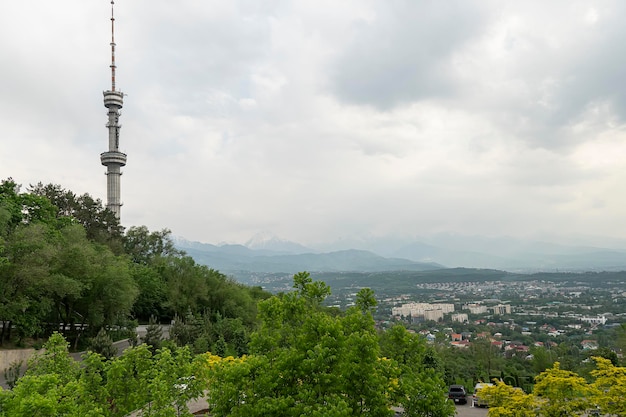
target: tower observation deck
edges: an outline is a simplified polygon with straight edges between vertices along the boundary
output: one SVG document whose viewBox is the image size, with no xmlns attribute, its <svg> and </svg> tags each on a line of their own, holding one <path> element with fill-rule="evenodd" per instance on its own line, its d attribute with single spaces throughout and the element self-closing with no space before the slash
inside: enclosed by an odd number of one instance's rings
<svg viewBox="0 0 626 417">
<path fill-rule="evenodd" d="M 112 31 L 111 50 L 112 54 L 111 73 L 112 86 L 110 90 L 103 92 L 104 98 L 104 105 L 108 110 L 108 122 L 106 126 L 108 130 L 108 152 L 101 153 L 100 157 L 102 165 L 107 167 L 107 200 L 106 207 L 114 213 L 119 220 L 121 212 L 121 168 L 126 165 L 127 155 L 119 151 L 119 139 L 121 126 L 119 123 L 120 111 L 123 106 L 123 98 L 124 94 L 120 91 L 116 91 L 115 76 L 116 65 L 115 62 L 115 54 L 114 27 L 115 20 L 113 12 L 114 0 L 111 0 L 111 27 Z"/>
</svg>

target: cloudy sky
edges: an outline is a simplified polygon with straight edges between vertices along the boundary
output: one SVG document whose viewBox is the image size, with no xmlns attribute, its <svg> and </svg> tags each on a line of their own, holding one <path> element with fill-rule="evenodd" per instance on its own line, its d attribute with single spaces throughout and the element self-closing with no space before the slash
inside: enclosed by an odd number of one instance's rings
<svg viewBox="0 0 626 417">
<path fill-rule="evenodd" d="M 122 222 L 125 226 L 146 225 L 152 230 L 170 228 L 174 234 L 196 241 L 242 243 L 263 230 L 307 245 L 337 240 L 396 236 L 411 237 L 440 233 L 495 236 L 604 236 L 623 239 L 626 228 L 626 1 L 473 1 L 403 0 L 283 1 L 116 0 L 117 87 L 126 93 L 119 148 L 129 156 L 122 178 Z M 25 187 L 41 181 L 106 200 L 106 178 L 98 156 L 108 148 L 103 90 L 110 89 L 110 2 L 106 0 L 16 0 L 3 4 L 0 16 L 0 127 L 0 178 L 12 177 Z"/>
</svg>

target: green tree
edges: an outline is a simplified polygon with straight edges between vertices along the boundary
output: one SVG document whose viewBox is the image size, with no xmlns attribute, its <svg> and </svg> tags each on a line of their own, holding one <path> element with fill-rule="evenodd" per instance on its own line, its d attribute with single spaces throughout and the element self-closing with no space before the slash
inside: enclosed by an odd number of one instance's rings
<svg viewBox="0 0 626 417">
<path fill-rule="evenodd" d="M 321 305 L 331 289 L 322 282 L 314 282 L 307 272 L 294 275 L 294 292 L 274 296 L 259 303 L 260 328 L 251 335 L 250 354 L 243 359 L 215 360 L 210 375 L 209 402 L 214 405 L 212 411 L 215 416 L 299 416 L 303 415 L 322 416 L 388 416 L 398 385 L 399 369 L 395 361 L 383 359 L 370 308 L 354 307 L 340 315 L 332 315 Z M 441 405 L 448 411 L 438 415 L 451 415 L 442 394 L 440 385 L 436 389 L 421 377 L 410 379 L 414 383 L 412 393 L 417 398 L 424 394 L 430 399 L 441 397 Z M 418 415 L 418 405 L 411 415 Z M 405 403 L 409 404 L 409 397 L 404 396 Z M 431 369 L 432 374 L 437 378 L 435 371 Z"/>
<path fill-rule="evenodd" d="M 249 336 L 248 331 L 241 318 L 224 318 L 219 313 L 215 315 L 215 320 L 209 328 L 210 332 L 208 336 L 208 341 L 215 341 L 215 344 L 219 344 L 223 351 L 221 356 L 240 356 L 248 353 L 248 348 Z M 216 353 L 219 351 L 213 351 Z"/>
<path fill-rule="evenodd" d="M 5 369 L 3 373 L 7 385 L 10 389 L 14 388 L 14 387 L 21 376 L 22 368 L 24 364 L 23 360 L 19 360 L 10 363 L 8 368 Z"/>
<path fill-rule="evenodd" d="M 213 387 L 210 391 L 211 401 L 216 405 L 213 411 L 216 416 L 235 415 L 271 415 L 282 416 L 319 415 L 334 415 L 339 416 L 358 415 L 365 409 L 373 415 L 388 415 L 383 391 L 373 386 L 366 387 L 373 392 L 369 398 L 360 390 L 365 384 L 348 387 L 348 381 L 353 382 L 357 373 L 361 377 L 367 374 L 368 382 L 375 381 L 369 370 L 377 364 L 377 344 L 373 327 L 363 332 L 363 314 L 351 315 L 352 324 L 324 313 L 321 303 L 330 289 L 322 283 L 314 283 L 307 272 L 294 275 L 294 292 L 273 297 L 260 303 L 259 308 L 262 323 L 260 330 L 252 335 L 251 354 L 241 361 L 230 362 L 216 371 Z M 348 333 L 351 337 L 352 347 L 348 347 Z M 366 366 L 360 374 L 358 366 Z M 349 334 L 345 325 L 355 332 Z M 357 362 L 350 367 L 350 360 Z M 382 404 L 382 409 L 378 404 L 379 398 Z"/>
<path fill-rule="evenodd" d="M 188 348 L 160 349 L 154 356 L 146 345 L 127 349 L 121 356 L 106 360 L 100 354 L 88 352 L 79 366 L 68 354 L 68 344 L 60 333 L 55 333 L 45 345 L 45 352 L 36 356 L 31 362 L 27 374 L 19 380 L 12 391 L 0 391 L 0 417 L 48 416 L 63 417 L 123 417 L 136 410 L 143 409 L 143 416 L 190 416 L 186 407 L 187 402 L 201 394 L 199 380 L 195 375 L 201 375 L 199 361 L 193 359 Z"/>
<path fill-rule="evenodd" d="M 79 377 L 75 384 L 70 384 L 75 388 L 74 399 L 79 411 L 77 415 L 110 416 L 110 398 L 105 386 L 105 372 L 106 368 L 114 359 L 112 358 L 108 361 L 100 354 L 93 352 L 87 352 L 82 358 Z"/>
<path fill-rule="evenodd" d="M 60 322 L 69 327 L 69 332 L 74 338 L 74 348 L 78 347 L 79 340 L 86 330 L 88 336 L 95 336 L 95 331 L 102 327 L 126 325 L 135 299 L 138 293 L 137 287 L 129 271 L 129 262 L 126 257 L 114 255 L 107 246 L 91 242 L 86 237 L 81 225 L 71 225 L 61 230 L 63 238 L 58 255 L 51 263 L 50 291 L 56 307 L 56 323 Z"/>
<path fill-rule="evenodd" d="M 405 416 L 410 417 L 426 416 L 435 417 L 449 417 L 454 416 L 456 412 L 454 404 L 446 399 L 445 394 L 446 390 L 446 386 L 440 374 L 431 369 L 425 369 L 420 372 L 413 374 L 405 371 L 402 377 L 401 390 L 403 394 L 402 403 Z"/>
<path fill-rule="evenodd" d="M 79 368 L 77 363 L 69 354 L 69 344 L 60 333 L 54 332 L 44 345 L 42 353 L 34 355 L 29 361 L 27 375 L 39 375 L 58 374 L 62 382 L 68 382 L 74 379 L 78 374 Z"/>
<path fill-rule="evenodd" d="M 167 301 L 169 307 L 175 315 L 184 316 L 188 310 L 195 312 L 199 311 L 202 305 L 206 304 L 208 293 L 208 287 L 203 275 L 203 268 L 197 266 L 192 258 L 188 257 L 177 258 L 171 257 L 163 266 L 162 273 L 166 283 Z"/>
<path fill-rule="evenodd" d="M 364 312 L 371 311 L 377 306 L 377 302 L 374 293 L 374 291 L 369 288 L 363 288 L 357 293 L 356 300 L 356 305 L 360 310 Z"/>
<path fill-rule="evenodd" d="M 83 303 L 83 299 L 93 286 L 96 274 L 96 266 L 98 253 L 93 243 L 88 240 L 83 227 L 79 225 L 68 225 L 60 231 L 57 246 L 57 251 L 53 259 L 49 259 L 50 274 L 49 289 L 54 306 L 54 322 L 69 327 L 69 331 L 73 334 L 80 335 L 80 330 L 87 321 L 87 308 L 91 303 Z"/>
<path fill-rule="evenodd" d="M 127 319 L 137 292 L 136 286 L 128 272 L 128 258 L 114 255 L 109 247 L 90 240 L 83 225 L 72 218 L 58 214 L 58 209 L 43 195 L 18 193 L 19 189 L 14 183 L 4 182 L 0 188 L 1 214 L 4 233 L 0 248 L 0 316 L 4 324 L 0 341 L 11 339 L 10 330 L 15 327 L 19 340 L 28 337 L 41 335 L 50 330 L 44 328 L 44 323 L 55 325 L 75 335 L 74 344 L 76 348 L 83 328 L 98 329 L 104 325 L 111 325 Z"/>
<path fill-rule="evenodd" d="M 4 208 L 8 213 L 8 220 L 7 225 L 9 230 L 16 227 L 21 224 L 32 224 L 37 223 L 56 224 L 56 207 L 52 204 L 48 198 L 30 193 L 21 193 L 21 185 L 19 185 L 10 178 L 0 183 L 0 206 Z"/>
<path fill-rule="evenodd" d="M 606 359 L 610 361 L 613 366 L 617 367 L 619 364 L 619 359 L 617 353 L 611 349 L 607 347 L 601 347 L 596 349 L 589 353 L 589 357 L 601 357 Z"/>
<path fill-rule="evenodd" d="M 134 226 L 129 228 L 124 237 L 124 245 L 125 253 L 129 255 L 133 262 L 146 265 L 155 263 L 161 258 L 167 258 L 171 256 L 180 257 L 185 253 L 176 249 L 170 235 L 172 231 L 165 229 L 160 231 L 150 232 L 146 226 Z"/>
<path fill-rule="evenodd" d="M 293 278 L 294 282 L 293 288 L 295 288 L 300 297 L 308 301 L 312 306 L 318 306 L 331 292 L 330 287 L 321 281 L 313 281 L 312 278 L 308 272 L 304 271 L 295 274 Z"/>
<path fill-rule="evenodd" d="M 220 334 L 213 334 L 210 327 L 220 317 L 227 319 L 240 319 L 247 331 L 257 324 L 257 301 L 269 297 L 268 293 L 257 287 L 249 288 L 213 269 L 195 263 L 193 259 L 176 249 L 171 239 L 169 230 L 165 229 L 159 232 L 151 232 L 144 226 L 130 228 L 124 238 L 125 248 L 132 261 L 131 275 L 140 291 L 132 310 L 135 316 L 144 321 L 154 314 L 159 320 L 170 320 L 176 316 L 185 318 L 185 323 L 178 323 L 173 332 L 179 345 L 185 344 L 194 345 L 200 350 L 203 346 L 209 346 L 219 339 Z M 196 323 L 191 327 L 200 327 L 190 333 L 188 337 L 181 337 L 189 331 L 192 322 Z M 238 341 L 237 351 L 242 353 L 246 350 Z M 222 335 L 228 344 L 232 343 L 227 335 Z M 238 339 L 244 333 L 237 333 Z M 188 320 L 193 316 L 195 320 Z"/>
<path fill-rule="evenodd" d="M 380 344 L 382 348 L 382 354 L 387 358 L 395 362 L 398 369 L 398 385 L 394 393 L 396 401 L 404 407 L 406 416 L 421 416 L 425 415 L 442 417 L 454 415 L 455 409 L 454 405 L 445 398 L 446 386 L 443 376 L 443 367 L 437 353 L 430 347 L 426 345 L 425 339 L 408 332 L 404 326 L 398 324 L 380 335 Z"/>
<path fill-rule="evenodd" d="M 409 333 L 404 326 L 400 324 L 396 324 L 388 330 L 380 334 L 380 343 L 382 350 L 382 354 L 386 357 L 394 360 L 403 366 L 413 366 L 417 369 L 423 368 L 422 362 L 426 352 L 427 348 L 425 340 L 420 338 L 414 334 Z"/>
<path fill-rule="evenodd" d="M 186 346 L 175 350 L 165 349 L 159 350 L 155 357 L 155 360 L 150 377 L 150 402 L 142 408 L 145 410 L 150 409 L 149 415 L 160 416 L 191 416 L 187 408 L 187 402 L 193 398 L 197 398 L 201 394 L 200 385 L 193 375 L 194 369 L 191 352 Z"/>
<path fill-rule="evenodd" d="M 134 348 L 126 350 L 123 355 L 107 364 L 104 370 L 105 387 L 112 416 L 124 416 L 148 403 L 151 397 L 150 378 L 153 365 L 153 356 L 147 345 L 143 344 Z"/>
<path fill-rule="evenodd" d="M 113 345 L 113 341 L 104 328 L 101 328 L 98 332 L 95 337 L 91 338 L 89 342 L 89 350 L 95 353 L 101 354 L 104 358 L 109 359 L 115 356 L 118 352 L 117 348 Z"/>
<path fill-rule="evenodd" d="M 57 219 L 65 219 L 68 221 L 82 225 L 85 230 L 87 238 L 91 241 L 107 245 L 117 254 L 121 253 L 123 229 L 114 213 L 104 207 L 103 203 L 98 199 L 93 199 L 90 195 L 86 194 L 79 196 L 68 190 L 63 189 L 60 185 L 54 184 L 49 184 L 45 185 L 40 182 L 34 186 L 30 186 L 29 191 L 34 195 L 48 199 L 56 209 L 56 215 Z"/>
<path fill-rule="evenodd" d="M 473 340 L 469 348 L 477 367 L 477 375 L 474 375 L 475 379 L 482 379 L 487 381 L 489 376 L 496 372 L 500 373 L 503 367 L 502 363 L 503 359 L 497 350 L 492 344 L 490 340 L 486 338 L 478 338 Z"/>
<path fill-rule="evenodd" d="M 130 273 L 137 287 L 139 292 L 132 309 L 133 316 L 144 322 L 148 321 L 152 315 L 161 319 L 168 317 L 169 313 L 167 307 L 167 294 L 166 284 L 162 276 L 155 267 L 141 264 L 133 263 L 130 268 Z"/>
<path fill-rule="evenodd" d="M 116 256 L 106 247 L 101 245 L 96 245 L 93 283 L 83 299 L 82 308 L 91 328 L 114 325 L 124 321 L 130 314 L 133 305 L 138 293 L 138 289 L 130 273 L 130 266 L 126 257 Z"/>
<path fill-rule="evenodd" d="M 150 347 L 151 352 L 155 353 L 161 346 L 163 339 L 162 327 L 157 321 L 156 317 L 151 316 L 148 326 L 146 328 L 146 333 L 143 337 L 141 341 Z"/>
<path fill-rule="evenodd" d="M 68 387 L 60 382 L 60 378 L 58 374 L 47 374 L 38 376 L 31 375 L 27 375 L 22 378 L 12 391 L 0 392 L 2 398 L 0 401 L 2 415 L 9 417 L 56 416 L 79 416 L 78 411 L 73 396 L 73 391 Z"/>
<path fill-rule="evenodd" d="M 19 379 L 12 391 L 1 392 L 0 409 L 6 417 L 47 416 L 78 416 L 79 411 L 75 399 L 77 377 L 80 371 L 76 362 L 69 356 L 67 343 L 61 334 L 55 332 L 45 344 L 43 353 L 35 355 L 29 362 L 29 368 L 25 376 Z M 99 414 L 84 414 L 93 416 Z"/>
<path fill-rule="evenodd" d="M 14 182 L 11 178 L 0 182 L 0 210 L 2 222 L 2 229 L 0 229 L 0 236 L 6 237 L 12 229 L 22 222 L 23 218 L 22 207 L 19 194 L 20 186 Z"/>
<path fill-rule="evenodd" d="M 190 399 L 201 396 L 200 382 L 195 376 L 197 367 L 188 348 L 177 348 L 173 349 L 161 348 L 153 355 L 147 345 L 143 344 L 138 347 L 126 350 L 122 356 L 110 362 L 105 369 L 106 380 L 105 389 L 108 394 L 108 400 L 112 416 L 124 416 L 137 409 L 143 409 L 145 416 L 190 416 L 185 406 Z"/>
<path fill-rule="evenodd" d="M 538 374 L 553 366 L 555 360 L 554 355 L 551 350 L 541 347 L 532 346 L 529 352 L 532 356 L 532 360 L 531 360 L 534 372 Z"/>
<path fill-rule="evenodd" d="M 615 346 L 620 350 L 623 352 L 626 352 L 626 323 L 621 323 L 620 326 L 615 329 Z"/>
<path fill-rule="evenodd" d="M 8 261 L 0 270 L 0 286 L 3 290 L 0 294 L 0 312 L 2 320 L 6 323 L 3 329 L 3 340 L 10 339 L 10 328 L 15 328 L 20 339 L 32 336 L 41 331 L 44 318 L 51 310 L 53 302 L 50 296 L 51 282 L 51 275 L 50 266 L 57 255 L 58 249 L 58 234 L 43 222 L 34 224 L 19 224 L 8 237 L 4 252 Z"/>
</svg>

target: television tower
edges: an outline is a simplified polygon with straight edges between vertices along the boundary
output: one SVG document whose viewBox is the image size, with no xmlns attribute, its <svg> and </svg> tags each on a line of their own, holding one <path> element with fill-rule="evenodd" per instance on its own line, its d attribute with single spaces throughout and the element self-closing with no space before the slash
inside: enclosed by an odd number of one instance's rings
<svg viewBox="0 0 626 417">
<path fill-rule="evenodd" d="M 120 182 L 121 172 L 121 167 L 126 166 L 127 155 L 119 151 L 119 135 L 121 127 L 119 123 L 119 118 L 121 114 L 120 110 L 123 106 L 123 93 L 120 91 L 116 91 L 115 70 L 116 70 L 115 57 L 114 22 L 115 24 L 114 11 L 114 0 L 111 0 L 111 27 L 112 31 L 111 46 L 111 54 L 112 62 L 110 66 L 111 70 L 111 77 L 112 85 L 110 90 L 103 92 L 104 98 L 104 105 L 108 110 L 108 122 L 106 126 L 108 129 L 108 141 L 109 147 L 107 152 L 101 153 L 100 157 L 102 165 L 107 167 L 107 201 L 106 208 L 112 211 L 119 220 L 122 205 L 120 196 L 121 192 Z"/>
</svg>

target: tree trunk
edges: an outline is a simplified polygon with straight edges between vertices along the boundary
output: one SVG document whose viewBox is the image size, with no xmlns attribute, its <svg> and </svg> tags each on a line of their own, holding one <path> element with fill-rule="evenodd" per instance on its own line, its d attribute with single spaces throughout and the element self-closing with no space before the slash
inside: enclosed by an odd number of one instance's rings
<svg viewBox="0 0 626 417">
<path fill-rule="evenodd" d="M 83 319 L 79 325 L 79 327 L 77 330 L 76 334 L 77 334 L 74 345 L 74 351 L 77 351 L 78 347 L 78 343 L 80 338 L 85 331 L 86 324 L 84 318 Z"/>
<path fill-rule="evenodd" d="M 8 321 L 7 335 L 6 340 L 10 341 L 11 339 L 11 333 L 12 325 L 12 321 Z M 5 323 L 7 323 L 6 321 Z"/>
</svg>

